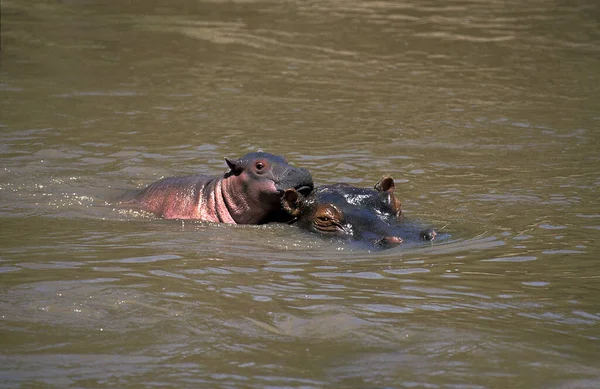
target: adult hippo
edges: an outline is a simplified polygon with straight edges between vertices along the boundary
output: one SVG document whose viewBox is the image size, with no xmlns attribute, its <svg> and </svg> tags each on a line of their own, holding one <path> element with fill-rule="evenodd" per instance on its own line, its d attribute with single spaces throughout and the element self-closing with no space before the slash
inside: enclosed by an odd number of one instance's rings
<svg viewBox="0 0 600 389">
<path fill-rule="evenodd" d="M 283 157 L 263 152 L 252 152 L 238 159 L 225 158 L 229 170 L 222 175 L 210 176 L 199 174 L 181 177 L 168 177 L 155 182 L 139 192 L 132 199 L 122 203 L 124 205 L 133 205 L 166 219 L 189 219 L 236 224 L 260 224 L 272 221 L 286 221 L 286 214 L 282 209 L 282 196 L 285 190 L 290 188 L 301 195 L 307 195 L 313 188 L 312 178 L 308 170 L 291 166 Z"/>
<path fill-rule="evenodd" d="M 421 230 L 412 224 L 404 222 L 400 202 L 394 193 L 395 187 L 394 180 L 390 177 L 385 177 L 375 185 L 374 189 L 361 188 L 341 183 L 316 187 L 309 196 L 305 196 L 292 188 L 285 191 L 283 198 L 283 208 L 294 217 L 293 223 L 301 228 L 328 236 L 355 241 L 366 242 L 374 247 L 386 248 L 396 246 L 402 243 L 404 239 L 432 241 L 437 235 L 433 229 Z"/>
</svg>

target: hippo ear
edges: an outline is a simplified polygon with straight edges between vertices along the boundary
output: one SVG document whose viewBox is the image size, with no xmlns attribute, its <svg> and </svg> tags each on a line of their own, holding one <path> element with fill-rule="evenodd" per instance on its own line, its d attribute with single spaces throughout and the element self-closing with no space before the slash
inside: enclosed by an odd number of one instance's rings
<svg viewBox="0 0 600 389">
<path fill-rule="evenodd" d="M 389 176 L 387 176 L 383 178 L 373 187 L 378 191 L 383 192 L 393 192 L 395 188 L 395 184 L 393 178 Z"/>
<path fill-rule="evenodd" d="M 231 159 L 226 157 L 225 160 L 232 174 L 236 174 L 240 172 L 241 172 L 242 168 L 240 159 Z"/>
<path fill-rule="evenodd" d="M 292 216 L 296 217 L 299 216 L 301 204 L 302 196 L 296 189 L 291 188 L 285 190 L 282 199 L 282 208 Z"/>
</svg>

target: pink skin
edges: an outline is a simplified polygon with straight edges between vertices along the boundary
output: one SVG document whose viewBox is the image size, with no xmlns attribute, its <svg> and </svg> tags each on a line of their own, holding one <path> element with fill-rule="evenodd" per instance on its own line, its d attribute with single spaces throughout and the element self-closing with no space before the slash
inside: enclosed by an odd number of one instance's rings
<svg viewBox="0 0 600 389">
<path fill-rule="evenodd" d="M 152 185 L 136 197 L 136 202 L 145 210 L 156 214 L 166 219 L 193 219 L 234 224 L 255 224 L 267 217 L 268 212 L 271 208 L 244 193 L 242 189 L 247 178 L 244 174 L 237 176 L 231 176 L 227 178 L 202 176 L 198 175 L 178 178 L 166 178 Z M 273 194 L 271 201 L 276 207 L 279 203 L 279 195 L 273 182 L 264 184 L 267 191 Z"/>
<path fill-rule="evenodd" d="M 222 176 L 213 176 L 195 175 L 183 177 L 171 177 L 160 180 L 150 185 L 125 204 L 136 205 L 142 209 L 167 219 L 190 219 L 235 224 L 260 224 L 271 221 L 280 214 L 282 189 L 277 187 L 278 184 L 286 186 L 301 188 L 312 187 L 312 180 L 308 171 L 289 166 L 283 158 L 262 152 L 249 154 L 237 160 L 225 159 L 231 169 Z"/>
</svg>

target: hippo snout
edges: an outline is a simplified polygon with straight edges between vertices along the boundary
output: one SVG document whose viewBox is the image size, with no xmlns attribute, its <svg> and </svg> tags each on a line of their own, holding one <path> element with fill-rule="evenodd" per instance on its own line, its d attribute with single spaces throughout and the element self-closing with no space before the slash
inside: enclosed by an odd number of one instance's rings
<svg viewBox="0 0 600 389">
<path fill-rule="evenodd" d="M 307 169 L 301 168 L 289 168 L 281 175 L 281 179 L 275 183 L 277 190 L 283 193 L 286 189 L 293 188 L 305 196 L 309 194 L 313 190 L 314 186 L 311 174 Z"/>
</svg>

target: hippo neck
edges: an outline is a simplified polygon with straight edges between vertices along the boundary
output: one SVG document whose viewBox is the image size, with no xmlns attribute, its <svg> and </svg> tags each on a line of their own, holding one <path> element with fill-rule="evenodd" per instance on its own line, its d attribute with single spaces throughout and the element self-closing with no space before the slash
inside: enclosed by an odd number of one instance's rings
<svg viewBox="0 0 600 389">
<path fill-rule="evenodd" d="M 239 178 L 235 176 L 230 176 L 225 178 L 220 179 L 215 187 L 215 198 L 218 199 L 217 206 L 218 212 L 222 212 L 230 217 L 238 224 L 261 224 L 267 216 L 266 212 L 262 211 L 263 207 L 259 204 L 253 204 L 249 195 L 242 188 L 245 186 L 236 181 Z"/>
<path fill-rule="evenodd" d="M 210 177 L 207 181 L 203 181 L 198 183 L 195 189 L 197 194 L 195 201 L 195 211 L 192 218 L 207 221 L 234 224 L 238 222 L 231 216 L 222 196 L 222 190 L 221 185 L 222 177 Z"/>
</svg>

